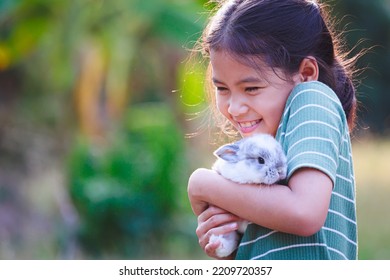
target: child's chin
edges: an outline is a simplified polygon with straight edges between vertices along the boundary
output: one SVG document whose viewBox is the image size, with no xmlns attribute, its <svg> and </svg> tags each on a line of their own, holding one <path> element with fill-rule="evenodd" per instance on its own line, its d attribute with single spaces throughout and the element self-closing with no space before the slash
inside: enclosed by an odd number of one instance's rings
<svg viewBox="0 0 390 280">
<path fill-rule="evenodd" d="M 240 135 L 244 138 L 253 136 L 257 134 L 263 134 L 268 132 L 264 132 L 257 130 L 253 130 L 255 131 L 248 132 L 244 132 L 240 131 Z"/>
</svg>

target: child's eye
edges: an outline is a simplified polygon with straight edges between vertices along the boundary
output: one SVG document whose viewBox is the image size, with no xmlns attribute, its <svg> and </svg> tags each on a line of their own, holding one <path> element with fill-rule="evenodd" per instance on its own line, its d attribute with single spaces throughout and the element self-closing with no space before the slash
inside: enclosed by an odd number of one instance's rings
<svg viewBox="0 0 390 280">
<path fill-rule="evenodd" d="M 216 87 L 216 91 L 221 94 L 223 94 L 227 93 L 228 89 L 224 87 Z"/>
<path fill-rule="evenodd" d="M 261 89 L 260 87 L 247 87 L 245 90 L 246 92 L 251 93 L 255 93 Z"/>
</svg>

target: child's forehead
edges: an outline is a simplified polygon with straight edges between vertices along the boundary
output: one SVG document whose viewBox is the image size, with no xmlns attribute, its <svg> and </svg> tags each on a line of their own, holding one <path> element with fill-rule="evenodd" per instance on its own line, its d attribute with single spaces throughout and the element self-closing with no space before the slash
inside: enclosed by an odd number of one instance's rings
<svg viewBox="0 0 390 280">
<path fill-rule="evenodd" d="M 213 77 L 218 80 L 218 77 L 215 77 L 214 74 L 217 74 L 221 71 L 236 71 L 244 75 L 244 71 L 253 73 L 256 79 L 266 80 L 269 76 L 275 73 L 275 69 L 266 64 L 266 59 L 259 57 L 251 55 L 233 53 L 226 51 L 219 50 L 217 51 L 210 51 L 210 61 L 213 73 Z"/>
<path fill-rule="evenodd" d="M 255 69 L 270 70 L 271 68 L 269 64 L 267 63 L 268 59 L 265 57 L 261 55 L 255 55 L 243 53 L 237 53 L 230 50 L 220 49 L 216 50 L 212 49 L 210 51 L 210 57 L 211 61 L 226 60 L 234 61 L 236 63 L 241 64 L 247 67 Z"/>
</svg>

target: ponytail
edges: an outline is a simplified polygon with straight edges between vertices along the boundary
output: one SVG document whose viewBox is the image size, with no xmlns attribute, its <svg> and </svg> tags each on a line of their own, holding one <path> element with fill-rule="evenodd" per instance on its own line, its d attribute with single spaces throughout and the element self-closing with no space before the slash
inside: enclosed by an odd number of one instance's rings
<svg viewBox="0 0 390 280">
<path fill-rule="evenodd" d="M 332 64 L 330 65 L 317 58 L 317 61 L 319 65 L 319 76 L 318 80 L 332 88 L 338 97 L 341 103 L 347 119 L 350 131 L 352 131 L 355 125 L 357 103 L 356 94 L 356 90 L 347 66 L 342 65 L 337 58 L 334 59 Z"/>
<path fill-rule="evenodd" d="M 342 105 L 347 118 L 350 131 L 352 131 L 354 127 L 355 123 L 357 102 L 356 97 L 356 92 L 355 87 L 350 76 L 344 66 L 340 64 L 336 59 L 333 68 L 333 72 L 335 84 L 335 88 L 334 89 Z"/>
<path fill-rule="evenodd" d="M 342 43 L 340 35 L 336 35 L 336 33 L 333 29 L 329 15 L 330 14 L 326 12 L 324 4 L 316 7 L 319 11 L 322 31 L 318 33 L 318 40 L 313 49 L 320 68 L 319 80 L 332 88 L 338 96 L 344 110 L 348 123 L 350 131 L 352 131 L 355 125 L 357 103 L 355 86 L 352 78 L 354 73 L 353 68 L 353 64 L 361 54 L 359 54 L 351 59 L 347 59 L 347 54 L 342 51 Z"/>
</svg>

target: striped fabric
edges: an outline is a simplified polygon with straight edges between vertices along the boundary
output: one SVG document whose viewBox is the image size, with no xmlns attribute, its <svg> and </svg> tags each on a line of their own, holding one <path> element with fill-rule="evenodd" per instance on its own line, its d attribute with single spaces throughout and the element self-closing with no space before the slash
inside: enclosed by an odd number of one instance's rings
<svg viewBox="0 0 390 280">
<path fill-rule="evenodd" d="M 274 259 L 278 260 L 291 259 L 357 259 L 357 232 L 355 198 L 355 180 L 353 170 L 351 146 L 348 127 L 344 112 L 337 96 L 328 86 L 319 82 L 306 82 L 296 86 L 291 93 L 287 101 L 285 110 L 279 126 L 276 138 L 282 145 L 288 160 L 288 180 L 297 169 L 304 167 L 311 167 L 320 170 L 329 176 L 334 184 L 330 205 L 326 221 L 321 230 L 312 236 L 304 237 L 284 233 L 265 228 L 254 224 L 250 224 L 241 241 L 240 247 L 237 252 L 236 259 Z"/>
</svg>

